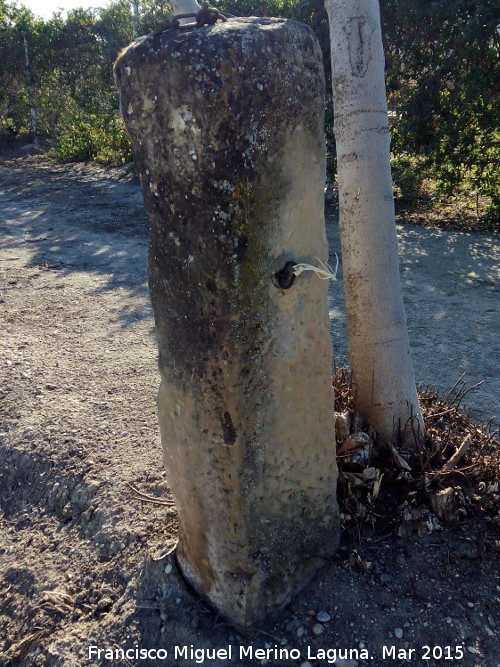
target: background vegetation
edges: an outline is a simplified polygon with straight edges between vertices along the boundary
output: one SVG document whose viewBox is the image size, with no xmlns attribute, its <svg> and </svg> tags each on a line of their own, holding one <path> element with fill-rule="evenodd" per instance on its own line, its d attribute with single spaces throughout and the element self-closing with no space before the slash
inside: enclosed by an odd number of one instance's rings
<svg viewBox="0 0 500 667">
<path fill-rule="evenodd" d="M 452 209 L 454 224 L 459 216 L 474 224 L 492 229 L 500 225 L 500 169 L 499 92 L 500 14 L 496 3 L 486 0 L 381 0 L 388 94 L 392 131 L 393 173 L 400 202 L 428 208 Z M 130 144 L 119 115 L 117 95 L 112 76 L 112 65 L 119 51 L 135 37 L 150 32 L 158 21 L 168 16 L 171 8 L 165 0 L 141 0 L 136 24 L 129 0 L 117 0 L 104 9 L 70 11 L 68 15 L 56 14 L 48 22 L 38 19 L 20 3 L 0 1 L 0 148 L 33 136 L 31 108 L 36 112 L 36 136 L 61 160 L 93 160 L 114 165 L 131 159 Z M 326 75 L 330 76 L 328 24 L 322 0 L 213 0 L 213 4 L 228 15 L 253 15 L 284 16 L 308 23 L 314 30 L 324 51 Z M 330 173 L 334 175 L 333 113 L 329 102 L 325 115 Z"/>
</svg>

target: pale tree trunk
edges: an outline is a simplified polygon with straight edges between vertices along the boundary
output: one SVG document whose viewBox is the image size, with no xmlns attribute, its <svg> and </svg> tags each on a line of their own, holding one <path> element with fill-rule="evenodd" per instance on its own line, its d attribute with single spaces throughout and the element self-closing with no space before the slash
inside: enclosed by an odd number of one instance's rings
<svg viewBox="0 0 500 667">
<path fill-rule="evenodd" d="M 38 147 L 37 122 L 37 118 L 34 101 L 33 79 L 32 74 L 31 64 L 29 56 L 29 49 L 26 35 L 23 35 L 24 48 L 25 54 L 25 65 L 26 81 L 30 110 L 30 114 L 32 133 L 32 142 L 35 147 Z"/>
<path fill-rule="evenodd" d="M 139 35 L 139 4 L 137 0 L 132 0 L 133 14 L 134 39 L 135 37 L 136 39 Z"/>
<path fill-rule="evenodd" d="M 338 163 L 340 223 L 350 359 L 353 376 L 356 407 L 377 431 L 382 444 L 401 442 L 418 449 L 423 437 L 423 423 L 416 391 L 401 291 L 393 195 L 389 158 L 390 144 L 384 77 L 384 61 L 378 0 L 325 0 L 330 26 L 335 133 Z"/>
</svg>

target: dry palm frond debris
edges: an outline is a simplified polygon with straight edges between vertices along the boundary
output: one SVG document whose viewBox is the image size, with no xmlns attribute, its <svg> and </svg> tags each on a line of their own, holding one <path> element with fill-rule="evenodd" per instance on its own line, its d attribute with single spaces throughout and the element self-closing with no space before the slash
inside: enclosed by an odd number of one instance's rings
<svg viewBox="0 0 500 667">
<path fill-rule="evenodd" d="M 28 656 L 35 644 L 48 634 L 48 630 L 44 628 L 35 627 L 32 631 L 27 633 L 21 640 L 11 646 L 7 653 L 0 653 L 0 660 L 6 660 L 0 664 L 19 664 Z"/>
<path fill-rule="evenodd" d="M 413 458 L 402 449 L 382 450 L 378 448 L 376 434 L 367 422 L 354 410 L 350 368 L 344 366 L 334 367 L 333 384 L 335 390 L 337 455 L 339 470 L 339 495 L 342 522 L 347 531 L 357 538 L 370 532 L 394 532 L 401 536 L 426 533 L 441 529 L 445 522 L 464 522 L 474 518 L 482 518 L 493 526 L 500 527 L 500 447 L 499 430 L 494 427 L 492 420 L 482 423 L 474 422 L 463 405 L 464 397 L 480 385 L 468 387 L 463 375 L 443 398 L 433 386 L 419 387 L 419 396 L 426 428 L 425 451 Z"/>
<path fill-rule="evenodd" d="M 72 610 L 74 605 L 73 600 L 64 590 L 58 589 L 50 591 L 43 591 L 42 596 L 41 603 L 47 610 L 63 614 Z"/>
</svg>

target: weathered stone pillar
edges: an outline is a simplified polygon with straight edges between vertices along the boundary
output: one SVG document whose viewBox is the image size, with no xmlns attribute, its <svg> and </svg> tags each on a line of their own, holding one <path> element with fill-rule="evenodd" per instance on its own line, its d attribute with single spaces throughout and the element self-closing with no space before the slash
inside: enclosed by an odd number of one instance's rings
<svg viewBox="0 0 500 667">
<path fill-rule="evenodd" d="M 309 27 L 279 19 L 250 18 L 189 30 L 172 30 L 134 42 L 120 57 L 115 68 L 123 112 L 152 225 L 149 266 L 150 284 L 158 337 L 161 380 L 158 405 L 165 464 L 181 522 L 177 557 L 187 580 L 229 620 L 242 626 L 255 625 L 274 609 L 284 605 L 336 549 L 339 541 L 330 338 L 326 302 L 327 284 L 312 273 L 301 274 L 289 289 L 282 289 L 275 275 L 289 262 L 311 262 L 328 257 L 323 212 L 324 155 L 323 114 L 323 70 L 320 49 Z"/>
</svg>

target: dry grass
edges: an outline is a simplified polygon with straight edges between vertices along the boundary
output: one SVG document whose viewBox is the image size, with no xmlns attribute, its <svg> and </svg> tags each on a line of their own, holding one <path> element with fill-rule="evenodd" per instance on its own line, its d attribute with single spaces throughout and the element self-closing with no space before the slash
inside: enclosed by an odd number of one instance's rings
<svg viewBox="0 0 500 667">
<path fill-rule="evenodd" d="M 426 441 L 428 457 L 423 469 L 430 472 L 440 470 L 458 448 L 465 438 L 469 439 L 470 445 L 459 465 L 454 471 L 447 471 L 448 475 L 460 475 L 468 478 L 472 477 L 486 483 L 498 481 L 500 477 L 500 452 L 499 429 L 493 425 L 492 419 L 484 423 L 474 422 L 462 405 L 463 398 L 478 385 L 467 388 L 463 376 L 446 396 L 440 397 L 437 391 L 431 387 L 420 388 L 419 395 L 426 427 Z"/>
<path fill-rule="evenodd" d="M 491 421 L 479 423 L 472 420 L 463 405 L 463 400 L 475 387 L 467 387 L 463 376 L 445 396 L 440 396 L 435 388 L 428 386 L 419 388 L 419 396 L 426 429 L 425 452 L 409 462 L 412 471 L 402 470 L 394 465 L 394 459 L 386 452 L 377 450 L 375 438 L 368 468 L 377 472 L 368 476 L 358 461 L 339 456 L 339 495 L 344 525 L 348 530 L 355 525 L 359 537 L 360 524 L 370 525 L 377 531 L 395 530 L 400 535 L 427 530 L 447 522 L 464 522 L 479 517 L 500 527 L 500 446 L 499 431 Z M 346 413 L 353 410 L 353 400 L 350 369 L 346 365 L 334 368 L 333 384 L 336 397 L 336 413 Z M 367 434 L 371 429 L 363 427 Z"/>
<path fill-rule="evenodd" d="M 500 231 L 498 219 L 490 219 L 486 215 L 490 202 L 487 198 L 483 197 L 478 198 L 467 195 L 442 197 L 436 197 L 429 191 L 413 197 L 395 197 L 395 203 L 397 223 L 409 223 L 453 231 L 484 233 L 490 234 Z"/>
<path fill-rule="evenodd" d="M 335 411 L 338 413 L 343 413 L 353 409 L 353 401 L 351 369 L 344 363 L 338 367 L 334 360 L 332 381 L 335 397 Z"/>
</svg>

